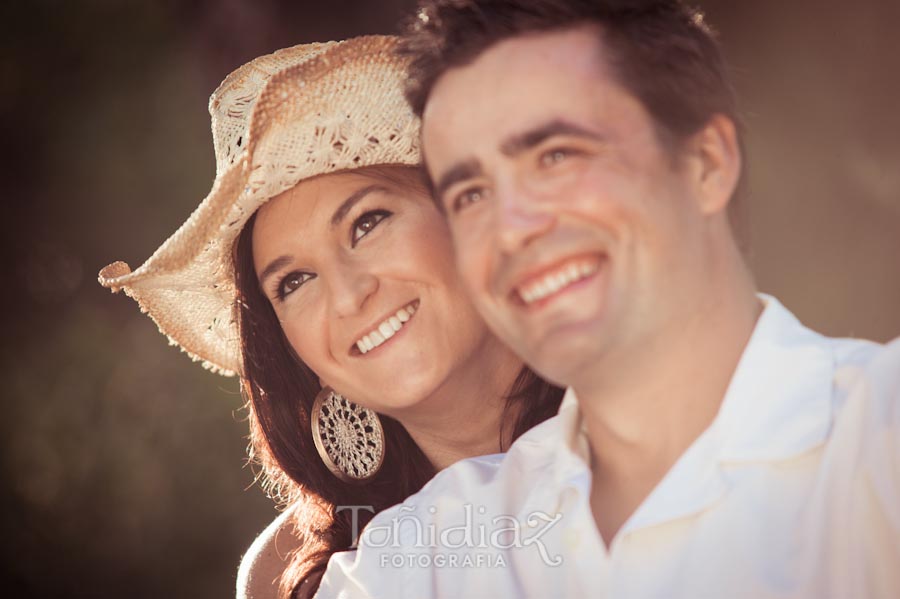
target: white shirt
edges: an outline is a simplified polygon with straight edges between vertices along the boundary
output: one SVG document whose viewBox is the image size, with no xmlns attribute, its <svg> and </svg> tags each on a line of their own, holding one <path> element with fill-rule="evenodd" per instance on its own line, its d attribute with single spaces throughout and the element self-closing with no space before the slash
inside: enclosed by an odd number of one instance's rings
<svg viewBox="0 0 900 599">
<path fill-rule="evenodd" d="M 885 346 L 863 341 L 828 339 L 804 327 L 772 297 L 767 302 L 713 423 L 687 450 L 623 526 L 607 551 L 595 526 L 589 503 L 591 479 L 588 448 L 575 396 L 570 389 L 557 416 L 524 434 L 505 455 L 464 460 L 446 469 L 410 499 L 377 515 L 363 533 L 358 551 L 333 555 L 316 597 L 424 598 L 429 597 L 691 597 L 804 597 L 815 598 L 900 597 L 900 338 Z"/>
</svg>

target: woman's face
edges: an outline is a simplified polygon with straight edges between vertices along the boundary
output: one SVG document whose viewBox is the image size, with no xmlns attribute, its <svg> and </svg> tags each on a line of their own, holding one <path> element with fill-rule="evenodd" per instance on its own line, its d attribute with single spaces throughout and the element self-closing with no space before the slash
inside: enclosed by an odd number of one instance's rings
<svg viewBox="0 0 900 599">
<path fill-rule="evenodd" d="M 266 203 L 258 212 L 253 232 L 254 266 L 263 291 L 269 299 L 295 352 L 324 382 L 354 401 L 392 416 L 423 401 L 439 390 L 451 388 L 456 377 L 471 377 L 479 365 L 497 363 L 486 352 L 508 352 L 487 330 L 469 301 L 455 269 L 448 228 L 428 197 L 413 184 L 402 185 L 362 171 L 327 175 L 304 181 Z"/>
</svg>

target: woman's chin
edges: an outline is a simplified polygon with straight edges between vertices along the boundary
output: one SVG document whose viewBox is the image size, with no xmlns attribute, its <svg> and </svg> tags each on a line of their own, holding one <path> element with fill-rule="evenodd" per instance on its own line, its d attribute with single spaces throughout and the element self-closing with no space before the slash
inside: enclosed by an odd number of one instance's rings
<svg viewBox="0 0 900 599">
<path fill-rule="evenodd" d="M 404 382 L 402 386 L 391 384 L 380 387 L 371 386 L 366 389 L 365 395 L 356 399 L 347 397 L 357 403 L 382 414 L 396 418 L 402 421 L 405 415 L 420 411 L 423 407 L 428 405 L 427 399 L 433 394 L 434 385 L 418 387 L 414 384 L 409 385 Z"/>
</svg>

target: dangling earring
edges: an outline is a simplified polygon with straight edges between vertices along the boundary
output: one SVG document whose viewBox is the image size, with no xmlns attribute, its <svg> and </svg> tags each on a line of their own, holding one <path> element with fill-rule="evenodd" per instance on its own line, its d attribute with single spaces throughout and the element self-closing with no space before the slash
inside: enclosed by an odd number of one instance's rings
<svg viewBox="0 0 900 599">
<path fill-rule="evenodd" d="M 378 415 L 373 411 L 353 403 L 326 386 L 317 394 L 312 408 L 311 419 L 312 437 L 322 460 L 331 472 L 342 481 L 352 483 L 363 482 L 373 477 L 382 465 L 385 451 L 384 434 Z"/>
</svg>

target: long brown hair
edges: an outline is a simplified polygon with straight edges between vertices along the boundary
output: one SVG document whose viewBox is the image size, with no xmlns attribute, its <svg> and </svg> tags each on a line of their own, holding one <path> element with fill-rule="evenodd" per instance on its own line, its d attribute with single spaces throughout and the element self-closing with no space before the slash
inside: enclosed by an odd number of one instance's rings
<svg viewBox="0 0 900 599">
<path fill-rule="evenodd" d="M 302 595 L 312 595 L 331 554 L 352 548 L 351 511 L 334 509 L 346 505 L 371 506 L 374 512 L 358 511 L 359 527 L 365 526 L 374 514 L 405 499 L 419 490 L 437 471 L 403 426 L 392 418 L 380 415 L 386 442 L 384 462 L 377 474 L 364 485 L 342 482 L 330 472 L 319 457 L 312 438 L 310 416 L 313 400 L 321 388 L 318 377 L 296 354 L 286 338 L 270 303 L 260 288 L 254 267 L 252 249 L 254 215 L 246 224 L 236 243 L 233 255 L 238 299 L 238 315 L 243 361 L 242 391 L 247 401 L 250 429 L 250 458 L 261 467 L 260 478 L 267 493 L 284 507 L 298 505 L 292 516 L 292 523 L 302 542 L 281 578 L 280 596 L 293 597 L 303 585 Z M 563 390 L 544 381 L 527 368 L 523 368 L 508 391 L 505 412 L 516 414 L 509 438 L 513 440 L 530 428 L 556 413 Z M 425 193 L 420 171 L 411 167 L 369 167 L 358 171 L 415 189 L 419 193 Z"/>
</svg>

